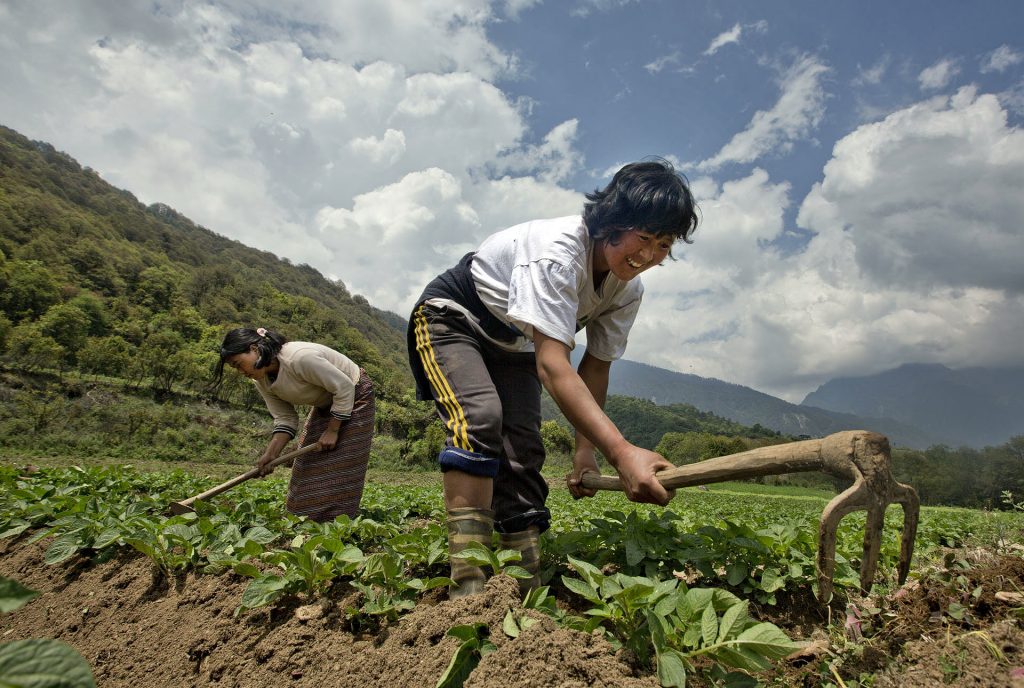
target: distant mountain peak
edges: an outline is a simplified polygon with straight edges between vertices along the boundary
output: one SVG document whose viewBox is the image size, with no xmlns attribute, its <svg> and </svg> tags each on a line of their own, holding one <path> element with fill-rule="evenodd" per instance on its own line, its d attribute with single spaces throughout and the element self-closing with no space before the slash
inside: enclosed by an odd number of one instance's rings
<svg viewBox="0 0 1024 688">
<path fill-rule="evenodd" d="M 907 423 L 885 417 L 868 417 L 830 410 L 812 405 L 797 405 L 742 385 L 686 373 L 682 373 L 628 360 L 619 360 L 611 367 L 609 393 L 644 399 L 656 398 L 659 405 L 686 404 L 747 426 L 759 425 L 785 434 L 822 436 L 842 430 L 867 429 L 886 434 L 895 445 L 913 447 L 925 447 L 942 442 L 944 438 L 923 431 Z M 577 360 L 582 354 L 576 353 Z"/>
<path fill-rule="evenodd" d="M 1024 395 L 1019 394 L 1024 385 L 1024 368 L 975 368 L 953 369 L 937 363 L 910 363 L 869 376 L 836 378 L 822 385 L 804 399 L 804 403 L 837 412 L 882 416 L 912 425 L 939 439 L 943 443 L 955 446 L 966 445 L 977 447 L 1000 444 L 1015 435 L 1024 434 Z"/>
</svg>

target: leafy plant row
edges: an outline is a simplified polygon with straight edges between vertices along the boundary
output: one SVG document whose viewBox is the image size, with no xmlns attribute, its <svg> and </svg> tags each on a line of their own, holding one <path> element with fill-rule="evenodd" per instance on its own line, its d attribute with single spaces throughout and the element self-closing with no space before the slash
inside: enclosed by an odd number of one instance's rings
<svg viewBox="0 0 1024 688">
<path fill-rule="evenodd" d="M 0 538 L 23 537 L 33 542 L 51 536 L 44 558 L 51 565 L 79 556 L 102 560 L 127 547 L 148 556 L 162 575 L 169 578 L 191 570 L 212 574 L 233 573 L 250 579 L 238 611 L 274 604 L 288 595 L 315 599 L 341 584 L 361 593 L 346 598 L 345 618 L 353 628 L 366 629 L 394 619 L 414 606 L 423 592 L 448 584 L 446 536 L 439 489 L 368 485 L 361 516 L 320 525 L 290 515 L 283 509 L 281 480 L 247 483 L 232 493 L 232 500 L 198 505 L 198 513 L 165 518 L 167 503 L 204 489 L 210 481 L 182 473 L 142 474 L 129 467 L 45 469 L 24 475 L 12 467 L 0 467 Z M 680 685 L 695 667 L 711 668 L 723 681 L 736 671 L 756 671 L 792 645 L 778 629 L 755 622 L 748 614 L 746 597 L 771 605 L 780 589 L 813 586 L 817 518 L 823 503 L 817 500 L 785 500 L 704 493 L 688 499 L 680 513 L 643 507 L 624 510 L 627 503 L 616 495 L 573 503 L 557 492 L 551 497 L 556 518 L 543 543 L 544 581 L 559 582 L 582 617 L 561 611 L 546 589 L 527 598 L 527 606 L 552 616 L 559 624 L 589 632 L 598 629 L 642 664 L 657 672 L 664 686 Z M 999 532 L 970 512 L 943 510 L 924 514 L 917 551 L 964 540 L 975 532 Z M 857 585 L 851 562 L 859 555 L 863 523 L 853 516 L 845 519 L 839 540 L 837 587 Z M 496 571 L 516 575 L 515 553 L 473 547 L 463 555 Z M 882 566 L 893 570 L 898 546 L 898 523 L 886 524 Z M 462 642 L 479 655 L 484 643 L 467 636 Z M 521 628 L 513 617 L 507 628 Z"/>
</svg>

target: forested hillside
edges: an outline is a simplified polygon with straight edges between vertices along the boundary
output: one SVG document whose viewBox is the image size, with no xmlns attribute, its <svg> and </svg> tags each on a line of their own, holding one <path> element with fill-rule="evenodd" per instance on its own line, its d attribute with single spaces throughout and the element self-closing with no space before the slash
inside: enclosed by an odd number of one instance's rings
<svg viewBox="0 0 1024 688">
<path fill-rule="evenodd" d="M 0 339 L 12 360 L 23 368 L 76 368 L 88 374 L 112 374 L 145 380 L 168 393 L 174 385 L 198 391 L 207 381 L 214 346 L 229 327 L 248 323 L 278 329 L 290 337 L 313 339 L 344 351 L 370 371 L 384 398 L 397 398 L 410 388 L 399 316 L 378 310 L 307 265 L 296 266 L 267 252 L 255 250 L 198 226 L 164 204 L 142 205 L 129 193 L 107 184 L 93 171 L 45 143 L 33 142 L 11 130 L 0 126 Z"/>
</svg>

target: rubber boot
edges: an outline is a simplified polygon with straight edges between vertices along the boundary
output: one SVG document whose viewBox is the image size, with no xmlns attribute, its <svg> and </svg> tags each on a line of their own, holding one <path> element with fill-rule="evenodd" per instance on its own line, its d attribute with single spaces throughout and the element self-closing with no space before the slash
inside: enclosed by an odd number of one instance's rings
<svg viewBox="0 0 1024 688">
<path fill-rule="evenodd" d="M 524 597 L 531 590 L 540 586 L 540 558 L 539 529 L 535 526 L 531 526 L 526 530 L 513 533 L 500 533 L 500 548 L 519 551 L 522 557 L 518 565 L 532 574 L 531 578 L 518 580 L 520 592 Z"/>
<path fill-rule="evenodd" d="M 453 556 L 464 549 L 472 542 L 478 542 L 488 547 L 492 545 L 493 519 L 493 511 L 468 507 L 468 508 L 447 509 L 449 548 L 451 577 L 457 585 L 449 590 L 449 598 L 453 599 L 480 593 L 483 589 L 485 581 L 485 574 L 482 568 L 467 563 Z"/>
</svg>

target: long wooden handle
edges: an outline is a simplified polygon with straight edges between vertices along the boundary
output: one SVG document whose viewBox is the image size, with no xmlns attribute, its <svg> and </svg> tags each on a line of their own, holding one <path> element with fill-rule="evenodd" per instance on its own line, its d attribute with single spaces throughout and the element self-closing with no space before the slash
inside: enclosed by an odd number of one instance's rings
<svg viewBox="0 0 1024 688">
<path fill-rule="evenodd" d="M 660 471 L 655 475 L 666 489 L 671 489 L 769 475 L 822 470 L 828 468 L 823 465 L 821 456 L 824 444 L 822 438 L 763 447 L 727 456 L 719 457 Z M 624 487 L 617 476 L 608 476 L 586 471 L 581 478 L 581 485 L 588 489 L 623 491 Z M 847 436 L 842 433 L 829 437 Z"/>
<path fill-rule="evenodd" d="M 608 476 L 591 471 L 587 471 L 582 474 L 580 482 L 581 486 L 588 489 L 593 489 L 615 491 L 624 491 L 624 487 L 618 476 Z"/>
<path fill-rule="evenodd" d="M 675 469 L 667 469 L 659 472 L 655 475 L 664 488 L 670 490 L 695 485 L 705 484 L 733 479 L 728 473 L 716 478 L 702 475 L 695 478 L 685 474 L 680 474 L 679 468 Z M 581 486 L 588 489 L 593 489 L 613 491 L 624 491 L 624 486 L 618 476 L 605 475 L 594 472 L 586 472 L 581 477 Z"/>
<path fill-rule="evenodd" d="M 222 493 L 236 486 L 241 483 L 258 476 L 260 472 L 258 468 L 253 468 L 248 471 L 193 497 L 189 498 L 178 503 L 183 506 L 190 507 L 196 500 L 205 500 Z M 319 449 L 319 443 L 314 443 L 277 457 L 268 464 L 268 468 L 272 469 L 297 457 Z"/>
</svg>

